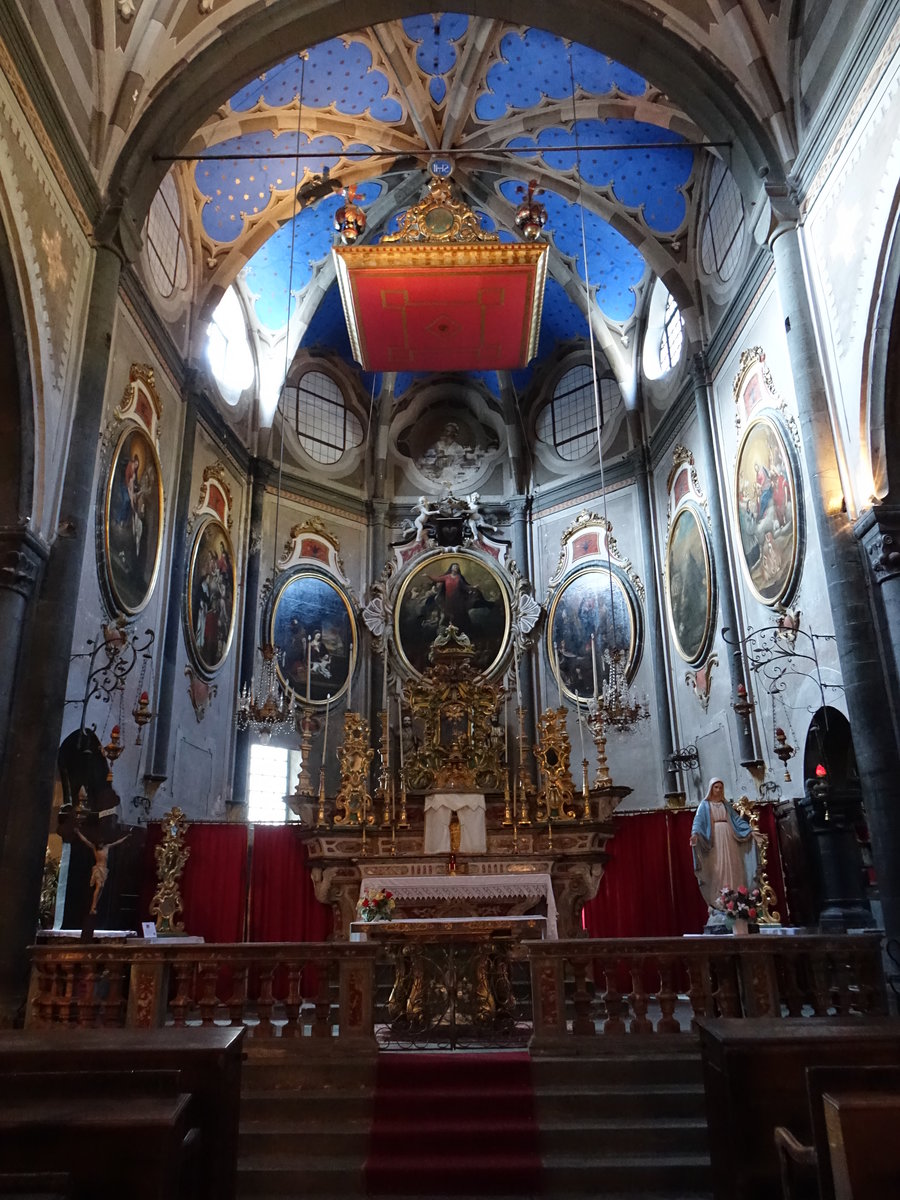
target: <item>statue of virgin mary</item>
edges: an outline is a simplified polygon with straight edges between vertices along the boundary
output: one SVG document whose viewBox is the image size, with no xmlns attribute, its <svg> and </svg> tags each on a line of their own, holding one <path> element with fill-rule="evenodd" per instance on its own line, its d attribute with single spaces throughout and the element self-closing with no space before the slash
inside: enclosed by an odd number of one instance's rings
<svg viewBox="0 0 900 1200">
<path fill-rule="evenodd" d="M 698 807 L 693 821 L 690 841 L 695 872 L 701 892 L 710 908 L 714 908 L 723 888 L 737 889 L 742 886 L 749 888 L 755 886 L 758 872 L 758 857 L 750 823 L 738 814 L 731 802 L 725 798 L 723 780 L 715 778 L 709 781 L 707 793 Z"/>
</svg>

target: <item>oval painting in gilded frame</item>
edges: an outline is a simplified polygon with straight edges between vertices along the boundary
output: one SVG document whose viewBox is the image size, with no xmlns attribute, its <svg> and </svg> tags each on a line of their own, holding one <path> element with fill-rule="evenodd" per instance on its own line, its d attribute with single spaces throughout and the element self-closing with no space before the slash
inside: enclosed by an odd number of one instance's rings
<svg viewBox="0 0 900 1200">
<path fill-rule="evenodd" d="M 737 451 L 735 474 L 735 499 L 742 565 L 750 588 L 756 598 L 764 604 L 771 606 L 787 600 L 796 586 L 801 558 L 802 534 L 802 506 L 799 495 L 797 462 L 789 437 L 780 419 L 774 413 L 760 412 L 752 419 L 742 437 Z"/>
<path fill-rule="evenodd" d="M 147 605 L 154 588 L 160 565 L 164 504 L 161 468 L 155 445 L 140 425 L 127 422 L 121 431 L 111 458 L 104 496 L 102 527 L 102 542 L 107 592 L 115 609 L 129 616 L 139 613 Z"/>
<path fill-rule="evenodd" d="M 638 664 L 642 648 L 642 624 L 640 607 L 629 580 L 614 564 L 611 570 L 605 566 L 593 565 L 574 570 L 561 584 L 551 604 L 547 620 L 546 646 L 551 666 L 565 695 L 575 701 L 590 699 L 594 693 L 594 660 L 592 649 L 596 650 L 597 687 L 601 688 L 609 672 L 602 655 L 614 647 L 623 653 L 627 682 L 631 681 Z"/>
<path fill-rule="evenodd" d="M 686 502 L 678 509 L 672 523 L 666 552 L 665 585 L 668 621 L 676 651 L 689 664 L 698 664 L 707 652 L 713 630 L 715 603 L 714 575 L 706 527 L 701 513 L 694 503 Z"/>
<path fill-rule="evenodd" d="M 217 518 L 210 516 L 202 520 L 194 536 L 187 579 L 185 613 L 186 638 L 191 655 L 199 670 L 207 677 L 214 675 L 222 666 L 229 651 L 234 631 L 236 576 L 233 546 L 227 529 Z"/>
<path fill-rule="evenodd" d="M 471 640 L 474 647 L 473 663 L 482 674 L 489 675 L 498 667 L 507 649 L 510 627 L 510 605 L 506 586 L 492 565 L 464 550 L 450 553 L 440 552 L 418 561 L 415 567 L 401 584 L 395 605 L 394 636 L 401 661 L 416 674 L 422 674 L 430 666 L 429 655 L 433 643 L 439 632 L 451 625 Z"/>
<path fill-rule="evenodd" d="M 332 701 L 346 690 L 354 669 L 358 645 L 357 624 L 349 596 L 335 580 L 320 572 L 302 568 L 277 581 L 268 619 L 268 639 L 275 648 L 278 675 L 283 684 L 314 705 L 324 705 L 330 696 Z"/>
</svg>

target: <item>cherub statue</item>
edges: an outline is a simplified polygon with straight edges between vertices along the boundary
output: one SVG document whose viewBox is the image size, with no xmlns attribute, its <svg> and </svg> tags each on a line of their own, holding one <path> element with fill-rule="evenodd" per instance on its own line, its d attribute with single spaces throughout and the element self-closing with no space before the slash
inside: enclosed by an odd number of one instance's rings
<svg viewBox="0 0 900 1200">
<path fill-rule="evenodd" d="M 415 542 L 424 542 L 427 538 L 427 531 L 426 526 L 429 519 L 438 513 L 438 507 L 431 504 L 424 496 L 420 496 L 418 502 L 418 511 L 413 524 L 415 532 Z"/>
</svg>

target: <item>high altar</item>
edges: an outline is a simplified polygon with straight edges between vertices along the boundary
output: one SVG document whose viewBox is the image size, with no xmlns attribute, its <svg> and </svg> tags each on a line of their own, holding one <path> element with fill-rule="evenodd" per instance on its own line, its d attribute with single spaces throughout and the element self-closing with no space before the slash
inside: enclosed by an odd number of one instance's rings
<svg viewBox="0 0 900 1200">
<path fill-rule="evenodd" d="M 603 724 L 595 705 L 585 721 L 597 744 L 601 769 L 591 787 L 582 742 L 580 779 L 573 780 L 566 708 L 561 704 L 536 715 L 525 710 L 522 685 L 541 610 L 509 555 L 509 544 L 495 540 L 483 523 L 476 497 L 432 503 L 423 500 L 408 539 L 397 545 L 363 612 L 382 671 L 382 700 L 374 732 L 365 717 L 348 704 L 336 751 L 340 766 L 340 787 L 333 797 L 326 796 L 323 770 L 317 793 L 311 772 L 304 770 L 290 804 L 300 816 L 317 898 L 333 907 L 336 938 L 347 938 L 366 895 L 390 891 L 397 921 L 469 919 L 540 915 L 529 936 L 572 937 L 581 932 L 581 907 L 596 895 L 606 856 L 604 846 L 613 833 L 612 811 L 630 789 L 613 785 L 605 768 Z M 313 721 L 305 720 L 304 759 L 309 762 Z"/>
</svg>

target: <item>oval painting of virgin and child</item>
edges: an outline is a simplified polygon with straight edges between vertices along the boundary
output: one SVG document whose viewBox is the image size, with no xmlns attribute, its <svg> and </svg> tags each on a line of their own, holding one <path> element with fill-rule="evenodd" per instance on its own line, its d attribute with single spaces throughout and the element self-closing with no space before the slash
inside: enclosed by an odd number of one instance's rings
<svg viewBox="0 0 900 1200">
<path fill-rule="evenodd" d="M 505 587 L 492 566 L 463 551 L 435 555 L 418 564 L 401 586 L 395 610 L 395 635 L 399 651 L 406 664 L 421 675 L 430 665 L 430 652 L 435 639 L 450 626 L 469 639 L 474 647 L 473 664 L 482 673 L 489 674 L 503 657 L 509 630 L 510 609 Z"/>
</svg>

